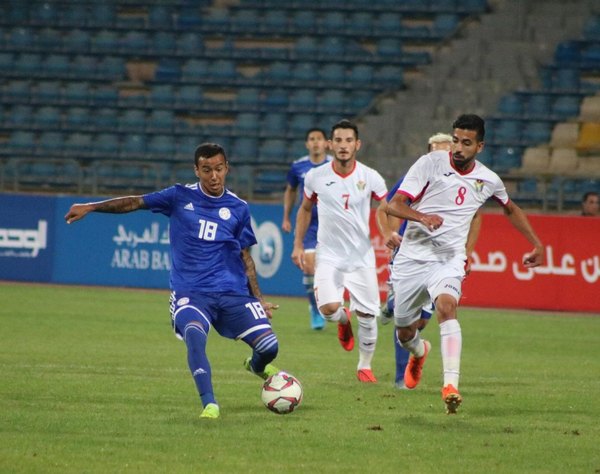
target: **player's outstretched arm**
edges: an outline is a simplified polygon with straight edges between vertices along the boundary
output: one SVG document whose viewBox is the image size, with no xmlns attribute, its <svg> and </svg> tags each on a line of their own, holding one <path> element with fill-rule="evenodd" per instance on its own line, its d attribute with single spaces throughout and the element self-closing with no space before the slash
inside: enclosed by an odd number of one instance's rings
<svg viewBox="0 0 600 474">
<path fill-rule="evenodd" d="M 272 319 L 272 311 L 278 309 L 279 305 L 264 301 L 264 299 L 258 283 L 255 264 L 250 252 L 249 247 L 241 250 L 241 255 L 245 268 L 251 293 L 255 297 L 259 300 L 268 318 Z"/>
<path fill-rule="evenodd" d="M 526 215 L 521 209 L 521 208 L 511 201 L 504 207 L 504 213 L 516 229 L 525 236 L 525 237 L 534 247 L 533 251 L 525 255 L 523 261 L 524 266 L 529 268 L 538 266 L 544 263 L 544 246 L 532 227 Z"/>
<path fill-rule="evenodd" d="M 90 203 L 76 204 L 72 205 L 65 217 L 66 222 L 69 224 L 83 218 L 90 212 L 115 213 L 125 213 L 146 208 L 142 196 L 128 196 Z"/>
</svg>

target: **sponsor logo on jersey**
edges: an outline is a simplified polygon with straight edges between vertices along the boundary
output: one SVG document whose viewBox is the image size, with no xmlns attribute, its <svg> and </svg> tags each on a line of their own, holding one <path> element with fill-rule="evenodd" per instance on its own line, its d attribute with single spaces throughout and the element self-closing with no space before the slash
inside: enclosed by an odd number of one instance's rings
<svg viewBox="0 0 600 474">
<path fill-rule="evenodd" d="M 362 181 L 358 181 L 356 185 L 359 190 L 362 191 L 366 188 L 366 182 L 361 180 Z"/>
<path fill-rule="evenodd" d="M 484 181 L 480 179 L 477 179 L 475 185 L 476 190 L 479 194 L 480 193 L 483 191 L 484 184 Z"/>
<path fill-rule="evenodd" d="M 194 207 L 192 203 L 191 202 L 189 203 L 183 207 L 185 208 L 183 209 L 187 210 L 194 211 Z"/>
<path fill-rule="evenodd" d="M 336 181 L 332 181 L 324 184 L 327 186 L 330 186 L 336 183 L 334 182 Z"/>
<path fill-rule="evenodd" d="M 189 302 L 190 301 L 188 297 L 183 297 L 178 300 L 176 304 L 178 305 L 176 306 L 182 306 L 188 304 Z"/>
</svg>

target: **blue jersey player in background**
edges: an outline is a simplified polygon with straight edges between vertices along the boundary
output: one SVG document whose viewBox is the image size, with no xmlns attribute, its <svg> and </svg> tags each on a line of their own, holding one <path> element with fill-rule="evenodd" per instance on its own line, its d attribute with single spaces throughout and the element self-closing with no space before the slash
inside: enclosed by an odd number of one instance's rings
<svg viewBox="0 0 600 474">
<path fill-rule="evenodd" d="M 328 146 L 328 141 L 325 131 L 319 128 L 312 128 L 307 131 L 305 137 L 305 145 L 309 154 L 294 161 L 291 166 L 287 176 L 287 186 L 284 194 L 282 230 L 289 233 L 292 229 L 291 213 L 297 199 L 299 189 L 301 202 L 303 196 L 304 178 L 309 170 L 322 165 L 331 161 L 332 157 L 326 154 Z M 317 233 L 318 223 L 317 208 L 313 207 L 311 220 L 304 240 L 305 258 L 303 272 L 303 282 L 309 301 L 309 311 L 311 318 L 311 328 L 317 330 L 322 330 L 326 321 L 319 311 L 316 302 L 313 289 L 315 265 L 315 253 L 317 241 Z"/>
<path fill-rule="evenodd" d="M 195 173 L 200 182 L 189 185 L 175 185 L 160 191 L 138 196 L 120 197 L 98 202 L 73 205 L 64 218 L 69 224 L 82 218 L 90 212 L 123 213 L 144 209 L 163 214 L 169 218 L 169 228 L 171 263 L 170 280 L 170 308 L 172 324 L 176 334 L 187 345 L 188 363 L 203 405 L 202 418 L 219 418 L 220 410 L 213 391 L 211 369 L 206 353 L 207 336 L 212 326 L 223 337 L 242 340 L 252 348 L 252 356 L 244 361 L 245 368 L 264 379 L 280 371 L 271 364 L 278 352 L 278 340 L 270 324 L 271 311 L 278 307 L 265 301 L 258 286 L 254 262 L 249 248 L 257 242 L 250 223 L 251 219 L 248 204 L 224 187 L 229 167 L 224 149 L 218 144 L 204 143 L 195 150 Z"/>
</svg>

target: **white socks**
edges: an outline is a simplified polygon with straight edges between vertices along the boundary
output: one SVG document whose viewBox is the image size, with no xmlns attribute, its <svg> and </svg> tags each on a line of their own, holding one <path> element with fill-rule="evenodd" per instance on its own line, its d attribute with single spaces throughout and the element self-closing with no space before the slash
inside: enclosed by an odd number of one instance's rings
<svg viewBox="0 0 600 474">
<path fill-rule="evenodd" d="M 443 369 L 443 386 L 451 384 L 458 389 L 462 343 L 462 337 L 460 323 L 455 319 L 451 319 L 440 323 L 441 350 Z"/>
<path fill-rule="evenodd" d="M 358 323 L 358 338 L 359 360 L 357 370 L 366 369 L 371 369 L 371 363 L 375 350 L 378 333 L 378 329 L 377 322 L 375 317 L 357 317 Z"/>
<path fill-rule="evenodd" d="M 330 322 L 338 322 L 344 324 L 348 323 L 348 319 L 345 311 L 343 306 L 340 306 L 337 310 L 337 311 L 332 314 L 328 316 L 324 315 L 325 319 Z"/>
<path fill-rule="evenodd" d="M 425 346 L 422 339 L 420 337 L 420 333 L 421 332 L 417 331 L 413 339 L 409 341 L 405 342 L 400 342 L 400 345 L 407 350 L 416 357 L 418 358 L 422 357 L 425 353 Z"/>
</svg>

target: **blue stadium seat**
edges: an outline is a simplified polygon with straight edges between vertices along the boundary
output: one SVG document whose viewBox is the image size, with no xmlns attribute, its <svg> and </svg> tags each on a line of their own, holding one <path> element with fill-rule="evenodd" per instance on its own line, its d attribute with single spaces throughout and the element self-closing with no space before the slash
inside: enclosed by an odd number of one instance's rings
<svg viewBox="0 0 600 474">
<path fill-rule="evenodd" d="M 118 101 L 118 93 L 117 89 L 111 86 L 101 85 L 96 85 L 91 91 L 91 103 L 94 105 L 104 107 L 114 105 L 116 105 Z"/>
<path fill-rule="evenodd" d="M 13 64 L 13 72 L 17 72 L 18 74 L 29 78 L 36 77 L 41 75 L 42 65 L 42 57 L 40 54 L 26 53 L 20 53 L 16 58 Z"/>
<path fill-rule="evenodd" d="M 36 48 L 36 37 L 34 32 L 29 28 L 24 27 L 14 27 L 8 34 L 7 45 L 11 48 L 17 51 L 28 51 L 32 50 Z"/>
<path fill-rule="evenodd" d="M 522 152 L 520 148 L 514 147 L 498 147 L 494 152 L 493 162 L 494 166 L 494 170 L 498 173 L 504 173 L 513 168 L 517 168 L 521 166 L 521 158 Z"/>
<path fill-rule="evenodd" d="M 90 134 L 77 132 L 67 135 L 64 145 L 64 152 L 77 157 L 83 154 L 86 154 L 92 151 L 92 135 Z"/>
<path fill-rule="evenodd" d="M 317 41 L 315 37 L 307 36 L 302 36 L 296 40 L 294 50 L 295 54 L 299 57 L 308 59 L 312 58 L 320 52 L 320 49 Z"/>
<path fill-rule="evenodd" d="M 282 9 L 268 9 L 262 18 L 262 22 L 258 23 L 262 26 L 263 31 L 275 34 L 279 34 L 287 32 L 288 28 L 288 19 L 287 12 Z"/>
<path fill-rule="evenodd" d="M 289 158 L 287 155 L 287 144 L 285 140 L 281 139 L 266 139 L 260 144 L 259 150 L 258 163 L 285 163 L 289 162 Z"/>
<path fill-rule="evenodd" d="M 346 53 L 346 46 L 349 41 L 336 36 L 328 36 L 321 41 L 320 49 L 320 53 L 322 56 L 330 58 L 341 57 Z"/>
<path fill-rule="evenodd" d="M 44 28 L 38 32 L 37 39 L 37 49 L 47 52 L 55 51 L 59 51 L 63 49 L 63 38 L 62 34 L 58 29 L 54 28 Z"/>
<path fill-rule="evenodd" d="M 501 97 L 498 104 L 498 112 L 508 117 L 513 117 L 515 118 L 521 116 L 523 112 L 523 99 L 519 96 L 515 94 L 508 94 Z"/>
<path fill-rule="evenodd" d="M 178 82 L 182 75 L 182 68 L 179 60 L 167 58 L 163 58 L 159 60 L 155 73 L 155 80 L 162 82 Z"/>
<path fill-rule="evenodd" d="M 458 29 L 460 22 L 459 16 L 454 13 L 442 13 L 436 15 L 431 29 L 432 34 L 437 37 L 446 38 L 452 35 Z"/>
<path fill-rule="evenodd" d="M 130 133 L 124 135 L 124 139 L 121 143 L 121 156 L 125 158 L 140 158 L 145 156 L 146 150 L 146 136 L 142 134 Z"/>
<path fill-rule="evenodd" d="M 374 31 L 380 36 L 397 36 L 402 30 L 402 15 L 398 13 L 388 12 L 378 14 L 374 27 Z"/>
<path fill-rule="evenodd" d="M 79 81 L 75 82 L 71 81 L 65 84 L 63 91 L 62 97 L 65 103 L 72 104 L 87 105 L 90 101 L 92 95 L 89 82 Z"/>
<path fill-rule="evenodd" d="M 124 53 L 133 55 L 138 54 L 142 54 L 147 52 L 150 42 L 148 36 L 145 32 L 139 31 L 130 31 L 121 36 L 119 43 L 120 47 L 120 51 Z"/>
<path fill-rule="evenodd" d="M 387 37 L 378 39 L 376 43 L 376 55 L 385 58 L 399 58 L 402 54 L 402 41 L 398 38 L 393 38 Z"/>
<path fill-rule="evenodd" d="M 358 86 L 362 85 L 366 86 L 372 84 L 373 78 L 373 66 L 366 64 L 356 64 L 350 68 L 348 78 L 350 82 Z"/>
<path fill-rule="evenodd" d="M 270 67 L 264 71 L 264 77 L 268 80 L 278 84 L 289 80 L 291 73 L 291 68 L 290 63 L 277 61 L 270 65 Z"/>
<path fill-rule="evenodd" d="M 347 26 L 346 31 L 354 35 L 363 36 L 370 36 L 373 31 L 374 19 L 372 13 L 367 11 L 354 11 L 350 16 Z"/>
<path fill-rule="evenodd" d="M 320 111 L 329 113 L 334 112 L 341 112 L 345 109 L 346 105 L 346 97 L 345 93 L 341 90 L 335 89 L 330 89 L 322 92 L 319 97 L 318 104 L 318 110 Z"/>
<path fill-rule="evenodd" d="M 279 110 L 287 108 L 289 99 L 289 94 L 287 90 L 282 88 L 272 88 L 267 91 L 263 103 L 269 108 L 279 109 Z"/>
<path fill-rule="evenodd" d="M 65 137 L 64 133 L 59 132 L 45 131 L 40 134 L 39 139 L 37 145 L 37 153 L 42 156 L 47 155 L 58 155 L 62 154 L 64 146 L 65 141 Z"/>
<path fill-rule="evenodd" d="M 177 92 L 175 104 L 182 107 L 186 106 L 189 107 L 194 107 L 201 104 L 203 100 L 203 91 L 201 87 L 197 85 L 187 85 L 185 86 L 180 86 Z"/>
<path fill-rule="evenodd" d="M 266 113 L 263 118 L 261 122 L 260 132 L 262 136 L 267 137 L 279 137 L 285 135 L 287 131 L 287 118 L 286 114 L 282 113 Z"/>
<path fill-rule="evenodd" d="M 294 29 L 294 30 L 304 34 L 308 34 L 316 30 L 317 26 L 317 18 L 318 14 L 314 11 L 303 9 L 293 10 L 290 22 Z"/>
<path fill-rule="evenodd" d="M 151 137 L 148 143 L 147 150 L 148 153 L 153 156 L 168 160 L 173 160 L 176 150 L 175 141 L 172 135 L 168 135 L 160 134 Z"/>
<path fill-rule="evenodd" d="M 318 64 L 311 62 L 298 62 L 293 66 L 292 73 L 292 80 L 302 87 L 310 87 L 310 82 L 314 82 L 318 80 Z"/>
<path fill-rule="evenodd" d="M 78 79 L 86 79 L 90 80 L 97 76 L 97 60 L 96 56 L 92 55 L 77 55 L 71 60 L 69 74 L 72 77 Z"/>
<path fill-rule="evenodd" d="M 329 33 L 338 31 L 343 32 L 346 28 L 346 16 L 344 12 L 334 10 L 326 11 L 323 13 L 321 15 L 318 22 L 318 26 L 319 32 L 324 33 Z"/>
<path fill-rule="evenodd" d="M 119 129 L 123 131 L 134 131 L 141 132 L 145 130 L 146 124 L 146 114 L 144 110 L 140 109 L 124 109 L 119 115 Z"/>
<path fill-rule="evenodd" d="M 75 27 L 78 28 L 86 25 L 88 20 L 88 5 L 81 3 L 70 3 L 68 8 L 61 8 L 59 12 L 59 19 L 58 21 L 61 26 Z"/>
<path fill-rule="evenodd" d="M 11 74 L 15 72 L 15 58 L 12 53 L 0 52 L 0 72 L 4 74 Z"/>
<path fill-rule="evenodd" d="M 62 84 L 58 81 L 39 81 L 35 90 L 35 100 L 38 102 L 53 104 L 60 103 L 62 99 Z"/>
<path fill-rule="evenodd" d="M 345 65 L 338 63 L 328 63 L 321 66 L 318 71 L 319 79 L 321 82 L 328 83 L 330 87 L 334 87 L 339 84 L 343 84 L 346 79 L 346 74 L 347 74 Z"/>
<path fill-rule="evenodd" d="M 88 19 L 88 25 L 96 27 L 115 27 L 117 18 L 116 8 L 116 4 L 111 2 L 98 2 L 90 4 L 90 11 Z"/>
<path fill-rule="evenodd" d="M 90 46 L 92 52 L 114 54 L 118 50 L 119 46 L 119 36 L 117 32 L 113 30 L 108 30 L 99 30 L 92 36 Z"/>
<path fill-rule="evenodd" d="M 156 107 L 172 107 L 175 103 L 175 90 L 173 84 L 156 84 L 151 87 L 150 93 L 148 97 L 148 105 Z"/>
<path fill-rule="evenodd" d="M 378 67 L 375 72 L 375 80 L 379 83 L 383 85 L 387 88 L 399 89 L 403 87 L 404 82 L 403 77 L 403 69 L 401 66 L 393 65 L 383 65 L 385 66 Z"/>
<path fill-rule="evenodd" d="M 116 131 L 118 127 L 118 114 L 117 109 L 109 107 L 103 107 L 95 109 L 95 111 L 91 118 L 94 125 L 96 129 L 106 131 Z"/>
<path fill-rule="evenodd" d="M 82 129 L 86 129 L 91 127 L 92 114 L 90 109 L 83 107 L 71 107 L 66 110 L 65 119 L 65 125 L 69 128 Z"/>
<path fill-rule="evenodd" d="M 47 77 L 67 77 L 69 73 L 70 69 L 70 58 L 66 55 L 50 54 L 45 57 L 42 63 L 41 68 L 42 66 L 43 75 Z"/>
<path fill-rule="evenodd" d="M 35 113 L 35 127 L 42 129 L 58 129 L 61 125 L 62 114 L 59 108 L 52 106 L 44 106 L 37 109 Z"/>
<path fill-rule="evenodd" d="M 163 5 L 157 4 L 155 5 L 150 5 L 148 8 L 148 25 L 151 29 L 156 28 L 162 28 L 169 29 L 174 26 L 173 17 L 173 11 L 170 5 Z"/>
<path fill-rule="evenodd" d="M 313 110 L 316 106 L 317 102 L 317 95 L 315 89 L 307 89 L 301 88 L 299 89 L 294 89 L 290 96 L 289 103 L 289 107 L 290 111 L 309 111 Z"/>
<path fill-rule="evenodd" d="M 58 17 L 58 13 L 56 5 L 51 2 L 42 2 L 31 5 L 30 18 L 30 23 L 38 25 L 53 25 L 57 23 Z"/>
<path fill-rule="evenodd" d="M 529 146 L 549 142 L 551 136 L 553 124 L 552 122 L 539 120 L 530 120 L 525 123 L 525 126 L 522 132 L 522 141 Z"/>
<path fill-rule="evenodd" d="M 257 161 L 259 149 L 258 144 L 258 139 L 254 137 L 237 137 L 233 142 L 231 151 L 231 155 L 234 161 Z"/>
<path fill-rule="evenodd" d="M 167 110 L 155 109 L 151 111 L 147 121 L 147 131 L 152 132 L 169 133 L 173 131 L 175 123 L 175 117 L 173 111 Z"/>
<path fill-rule="evenodd" d="M 125 62 L 124 58 L 116 56 L 103 56 L 101 60 L 97 64 L 97 72 L 98 78 L 105 79 L 111 79 L 116 80 L 125 78 L 126 72 Z"/>
<path fill-rule="evenodd" d="M 203 59 L 190 59 L 185 62 L 182 67 L 182 75 L 183 79 L 188 80 L 196 80 L 205 78 L 210 76 L 212 72 L 209 68 L 210 68 L 208 61 Z"/>
<path fill-rule="evenodd" d="M 235 127 L 237 131 L 243 134 L 254 134 L 258 132 L 260 124 L 260 118 L 259 114 L 243 112 L 237 115 L 235 123 Z"/>
<path fill-rule="evenodd" d="M 178 34 L 176 41 L 177 47 L 177 53 L 184 55 L 198 55 L 204 51 L 204 45 L 202 37 L 199 33 L 195 32 L 183 32 Z"/>
<path fill-rule="evenodd" d="M 288 128 L 290 133 L 294 136 L 304 137 L 304 134 L 310 129 L 314 127 L 317 122 L 316 118 L 311 114 L 294 114 L 289 121 L 289 125 Z M 302 140 L 303 145 L 305 140 Z M 304 151 L 307 150 L 303 147 Z"/>
<path fill-rule="evenodd" d="M 261 102 L 261 91 L 256 88 L 248 88 L 242 87 L 237 89 L 237 95 L 235 101 L 236 106 L 238 110 L 243 111 L 251 112 L 252 111 L 259 111 Z"/>
<path fill-rule="evenodd" d="M 578 116 L 580 111 L 581 100 L 579 96 L 573 95 L 561 95 L 555 99 L 552 105 L 552 115 L 562 120 Z"/>
<path fill-rule="evenodd" d="M 99 158 L 104 159 L 108 159 L 115 158 L 118 156 L 120 149 L 120 142 L 119 135 L 114 133 L 100 133 L 95 135 L 93 140 L 94 144 L 94 152 Z"/>
<path fill-rule="evenodd" d="M 151 40 L 151 53 L 159 55 L 164 55 L 175 54 L 177 51 L 177 40 L 174 32 L 167 31 L 158 31 L 153 34 Z"/>
<path fill-rule="evenodd" d="M 34 133 L 30 131 L 18 130 L 14 130 L 10 135 L 7 145 L 7 149 L 12 153 L 25 154 L 31 153 L 34 151 L 36 144 L 36 138 Z"/>
<path fill-rule="evenodd" d="M 77 53 L 85 53 L 90 51 L 91 45 L 91 36 L 89 31 L 76 28 L 76 29 L 69 30 L 65 31 L 63 38 L 63 45 L 66 51 Z"/>
<path fill-rule="evenodd" d="M 200 9 L 196 6 L 189 5 L 185 5 L 179 9 L 179 13 L 176 17 L 176 28 L 187 29 L 191 29 L 199 27 L 203 22 L 202 16 Z"/>
<path fill-rule="evenodd" d="M 533 118 L 546 118 L 550 115 L 551 111 L 551 106 L 552 100 L 550 95 L 542 93 L 536 93 L 528 96 L 527 104 L 527 108 L 526 115 Z"/>
<path fill-rule="evenodd" d="M 31 90 L 32 88 L 31 81 L 27 80 L 16 79 L 8 81 L 3 89 L 2 103 L 21 102 L 29 102 L 31 95 Z"/>
</svg>

